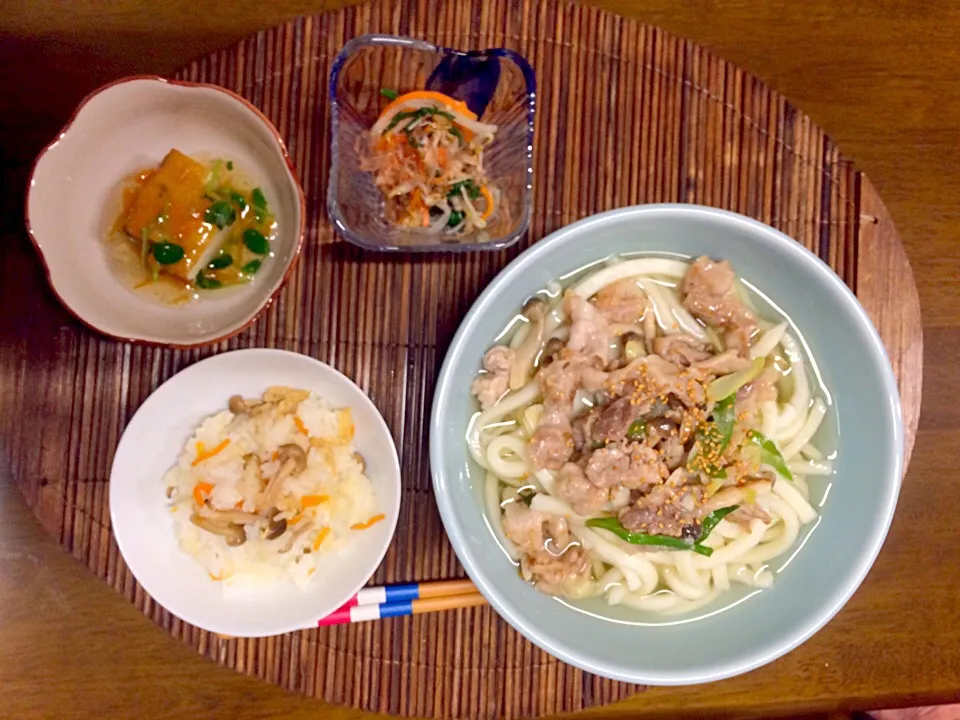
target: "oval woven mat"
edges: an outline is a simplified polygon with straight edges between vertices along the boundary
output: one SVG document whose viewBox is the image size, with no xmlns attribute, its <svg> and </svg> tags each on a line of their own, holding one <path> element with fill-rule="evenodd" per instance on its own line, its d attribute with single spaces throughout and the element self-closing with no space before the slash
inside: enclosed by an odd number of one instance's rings
<svg viewBox="0 0 960 720">
<path fill-rule="evenodd" d="M 394 432 L 402 456 L 404 496 L 397 538 L 374 580 L 378 583 L 461 577 L 463 572 L 443 532 L 432 496 L 426 430 L 436 374 L 455 327 L 485 284 L 520 250 L 563 225 L 601 210 L 639 203 L 673 201 L 702 203 L 742 212 L 783 230 L 827 261 L 857 293 L 881 331 L 900 381 L 911 449 L 919 407 L 921 346 L 917 290 L 896 232 L 874 189 L 812 121 L 756 79 L 697 46 L 649 26 L 567 2 L 453 0 L 443 2 L 377 0 L 369 4 L 288 22 L 189 65 L 178 77 L 221 84 L 249 98 L 271 118 L 286 139 L 309 199 L 308 236 L 300 263 L 278 302 L 250 330 L 219 346 L 184 352 L 119 344 L 65 321 L 47 342 L 24 342 L 5 348 L 0 361 L 0 405 L 10 409 L 0 420 L 0 436 L 24 495 L 42 522 L 73 554 L 163 628 L 215 661 L 301 693 L 357 708 L 400 715 L 479 718 L 534 716 L 581 709 L 621 699 L 642 688 L 595 677 L 558 662 L 525 640 L 487 607 L 295 633 L 264 640 L 224 639 L 188 626 L 151 601 L 127 571 L 110 531 L 107 481 L 114 448 L 127 420 L 159 383 L 202 357 L 233 348 L 268 346 L 308 353 L 339 368 L 370 394 Z M 534 218 L 527 238 L 509 252 L 441 257 L 367 255 L 335 236 L 325 216 L 329 131 L 327 80 L 332 59 L 348 38 L 367 32 L 411 35 L 458 48 L 511 47 L 523 53 L 535 67 L 538 81 Z M 40 435 L 26 429 L 28 417 L 44 418 Z"/>
</svg>

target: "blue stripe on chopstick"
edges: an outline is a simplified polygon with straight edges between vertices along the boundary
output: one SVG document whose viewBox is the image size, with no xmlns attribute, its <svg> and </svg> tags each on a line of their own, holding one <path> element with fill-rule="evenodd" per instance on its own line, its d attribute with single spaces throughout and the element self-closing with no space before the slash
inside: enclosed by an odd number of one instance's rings
<svg viewBox="0 0 960 720">
<path fill-rule="evenodd" d="M 402 584 L 387 586 L 385 588 L 385 603 L 392 603 L 415 600 L 420 598 L 420 585 L 415 583 L 413 584 Z"/>
<path fill-rule="evenodd" d="M 413 604 L 411 599 L 405 602 L 383 604 L 379 606 L 379 611 L 380 618 L 395 617 L 410 615 L 413 613 Z"/>
</svg>

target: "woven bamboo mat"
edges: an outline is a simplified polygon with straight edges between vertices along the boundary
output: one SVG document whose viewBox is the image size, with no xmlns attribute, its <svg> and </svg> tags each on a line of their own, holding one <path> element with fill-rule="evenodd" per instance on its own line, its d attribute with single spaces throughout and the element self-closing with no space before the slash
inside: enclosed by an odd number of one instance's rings
<svg viewBox="0 0 960 720">
<path fill-rule="evenodd" d="M 297 269 L 278 302 L 250 330 L 223 344 L 195 351 L 169 351 L 113 342 L 70 322 L 53 329 L 50 342 L 19 341 L 5 346 L 0 362 L 0 437 L 25 497 L 45 527 L 80 560 L 164 629 L 215 661 L 298 692 L 363 709 L 401 715 L 480 718 L 535 716 L 590 707 L 623 698 L 641 688 L 598 678 L 564 665 L 523 639 L 487 607 L 303 632 L 262 640 L 223 639 L 185 624 L 152 602 L 129 574 L 110 531 L 107 481 L 114 448 L 128 418 L 159 384 L 197 359 L 229 349 L 266 346 L 306 353 L 332 364 L 356 381 L 382 410 L 401 451 L 404 491 L 398 534 L 374 582 L 423 581 L 464 575 L 444 534 L 432 497 L 426 429 L 436 374 L 456 325 L 484 285 L 520 250 L 565 224 L 599 211 L 630 204 L 669 201 L 696 202 L 739 211 L 779 228 L 825 259 L 856 292 L 878 325 L 900 381 L 911 449 L 919 406 L 921 343 L 916 287 L 895 230 L 874 189 L 812 121 L 754 78 L 697 46 L 652 27 L 564 1 L 454 0 L 443 2 L 376 0 L 370 4 L 289 22 L 194 63 L 178 77 L 217 83 L 241 93 L 263 109 L 285 137 L 309 199 L 308 237 Z M 367 255 L 336 237 L 324 214 L 330 128 L 325 89 L 331 61 L 346 39 L 370 31 L 416 36 L 459 48 L 512 47 L 530 59 L 538 76 L 534 215 L 529 235 L 511 251 L 449 258 Z M 22 418 L 43 417 L 39 437 Z"/>
</svg>

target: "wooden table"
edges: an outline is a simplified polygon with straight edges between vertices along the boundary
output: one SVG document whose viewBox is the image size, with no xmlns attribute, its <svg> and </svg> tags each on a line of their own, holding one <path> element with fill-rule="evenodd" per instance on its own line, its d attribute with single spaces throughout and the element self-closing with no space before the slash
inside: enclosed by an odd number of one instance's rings
<svg viewBox="0 0 960 720">
<path fill-rule="evenodd" d="M 852 4 L 823 0 L 732 0 L 710 4 L 693 0 L 608 0 L 600 4 L 696 40 L 760 76 L 819 122 L 873 180 L 898 225 L 916 274 L 923 311 L 926 390 L 916 447 L 890 536 L 868 580 L 838 617 L 804 646 L 762 670 L 708 687 L 650 690 L 619 705 L 584 714 L 599 717 L 770 717 L 805 712 L 943 702 L 960 698 L 960 528 L 955 518 L 960 501 L 960 366 L 952 353 L 960 351 L 960 94 L 957 89 L 960 37 L 960 5 L 949 2 Z M 330 709 L 204 661 L 161 631 L 61 550 L 25 508 L 7 477 L 0 484 L 0 682 L 5 700 L 1 715 L 20 718 L 113 717 L 358 717 L 360 713 Z M 303 0 L 183 2 L 179 0 L 73 0 L 69 3 L 22 3 L 0 0 L 0 155 L 3 167 L 2 267 L 25 276 L 23 295 L 8 299 L 0 320 L 0 347 L 45 337 L 68 319 L 52 299 L 20 224 L 23 185 L 32 155 L 55 133 L 76 101 L 99 81 L 134 72 L 169 72 L 187 60 L 289 16 L 344 4 Z"/>
</svg>

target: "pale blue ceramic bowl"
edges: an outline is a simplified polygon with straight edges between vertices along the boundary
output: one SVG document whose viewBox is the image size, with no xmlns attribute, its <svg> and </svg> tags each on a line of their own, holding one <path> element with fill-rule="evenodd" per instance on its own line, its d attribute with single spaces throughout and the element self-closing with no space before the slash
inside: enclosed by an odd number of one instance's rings
<svg viewBox="0 0 960 720">
<path fill-rule="evenodd" d="M 623 681 L 659 685 L 703 683 L 733 676 L 770 662 L 805 641 L 836 614 L 861 583 L 881 547 L 895 509 L 903 465 L 903 427 L 895 379 L 879 336 L 856 298 L 831 269 L 795 241 L 766 225 L 733 213 L 692 205 L 653 205 L 616 210 L 584 219 L 552 234 L 523 253 L 495 278 L 470 310 L 454 338 L 440 374 L 431 421 L 431 462 L 435 493 L 446 531 L 466 571 L 497 612 L 526 637 L 554 656 L 588 671 Z M 476 405 L 468 390 L 485 350 L 531 294 L 568 272 L 611 255 L 647 251 L 729 259 L 739 275 L 759 288 L 795 322 L 807 341 L 833 399 L 838 426 L 836 470 L 819 525 L 772 586 L 725 611 L 686 622 L 681 619 L 631 625 L 621 609 L 617 621 L 590 615 L 542 594 L 523 582 L 497 543 L 484 517 L 479 473 L 470 471 L 464 436 Z"/>
</svg>

